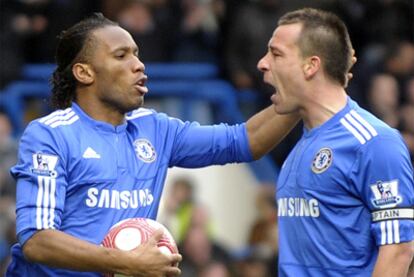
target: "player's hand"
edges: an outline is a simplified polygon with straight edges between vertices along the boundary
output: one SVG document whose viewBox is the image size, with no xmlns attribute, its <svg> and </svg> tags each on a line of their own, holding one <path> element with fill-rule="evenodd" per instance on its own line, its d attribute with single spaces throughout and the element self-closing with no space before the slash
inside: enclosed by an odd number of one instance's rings
<svg viewBox="0 0 414 277">
<path fill-rule="evenodd" d="M 129 263 L 127 272 L 120 272 L 124 275 L 142 277 L 140 276 L 152 277 L 178 276 L 181 274 L 181 270 L 176 266 L 182 259 L 180 254 L 165 255 L 158 249 L 157 244 L 163 235 L 163 230 L 159 229 L 149 239 L 147 242 L 142 244 L 135 249 L 127 252 L 129 253 L 128 261 Z"/>
<path fill-rule="evenodd" d="M 355 55 L 355 51 L 356 50 L 352 49 L 352 57 L 351 62 L 352 62 L 351 66 L 349 70 L 350 70 L 351 70 L 353 66 L 354 66 L 357 61 L 357 59 Z M 352 71 L 351 73 L 350 71 L 347 74 L 346 82 L 345 84 L 345 88 L 347 87 L 349 82 L 353 77 Z"/>
</svg>

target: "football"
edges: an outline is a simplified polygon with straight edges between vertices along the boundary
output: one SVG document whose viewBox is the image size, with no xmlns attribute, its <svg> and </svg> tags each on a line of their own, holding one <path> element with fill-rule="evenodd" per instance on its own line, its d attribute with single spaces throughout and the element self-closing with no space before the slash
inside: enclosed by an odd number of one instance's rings
<svg viewBox="0 0 414 277">
<path fill-rule="evenodd" d="M 164 234 L 157 245 L 161 252 L 167 255 L 174 253 L 178 253 L 176 242 L 166 227 L 160 223 L 151 219 L 145 218 L 131 218 L 120 221 L 111 228 L 101 243 L 104 247 L 120 249 L 120 250 L 129 251 L 137 247 L 148 240 L 157 229 L 164 229 Z M 104 277 L 123 276 L 116 274 L 105 274 Z"/>
</svg>

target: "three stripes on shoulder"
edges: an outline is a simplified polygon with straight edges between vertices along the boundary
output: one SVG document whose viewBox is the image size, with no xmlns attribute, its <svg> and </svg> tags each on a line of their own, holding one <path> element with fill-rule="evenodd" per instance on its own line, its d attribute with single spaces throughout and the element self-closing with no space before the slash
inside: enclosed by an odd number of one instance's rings
<svg viewBox="0 0 414 277">
<path fill-rule="evenodd" d="M 75 122 L 79 119 L 79 117 L 72 108 L 68 108 L 64 110 L 59 110 L 52 113 L 40 119 L 39 118 L 39 122 L 51 127 L 51 128 L 55 128 L 59 126 L 66 125 L 70 125 Z M 130 115 L 125 118 L 129 120 L 137 118 L 148 115 L 153 113 L 153 111 L 148 109 L 143 108 L 139 108 L 139 109 L 132 111 Z"/>
<path fill-rule="evenodd" d="M 144 116 L 149 115 L 155 113 L 152 110 L 144 108 L 140 108 L 135 110 L 134 110 L 127 116 L 126 117 L 127 120 L 130 120 Z"/>
<path fill-rule="evenodd" d="M 377 131 L 373 128 L 373 126 L 369 123 L 354 110 L 352 110 L 348 113 L 342 118 L 340 120 L 343 126 L 355 136 L 361 144 L 365 144 L 366 142 L 370 140 L 374 137 L 378 135 Z"/>
<path fill-rule="evenodd" d="M 66 125 L 70 125 L 79 119 L 79 116 L 71 109 L 73 108 L 68 108 L 64 110 L 59 110 L 52 113 L 40 119 L 39 118 L 39 122 L 51 127 L 51 128 L 55 128 L 59 126 Z"/>
</svg>

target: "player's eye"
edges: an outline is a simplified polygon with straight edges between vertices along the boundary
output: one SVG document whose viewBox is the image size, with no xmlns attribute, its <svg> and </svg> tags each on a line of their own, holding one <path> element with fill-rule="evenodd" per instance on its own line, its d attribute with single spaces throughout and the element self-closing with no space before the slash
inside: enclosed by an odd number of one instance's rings
<svg viewBox="0 0 414 277">
<path fill-rule="evenodd" d="M 123 59 L 125 57 L 125 53 L 123 52 L 119 53 L 116 53 L 115 56 L 117 59 Z"/>
</svg>

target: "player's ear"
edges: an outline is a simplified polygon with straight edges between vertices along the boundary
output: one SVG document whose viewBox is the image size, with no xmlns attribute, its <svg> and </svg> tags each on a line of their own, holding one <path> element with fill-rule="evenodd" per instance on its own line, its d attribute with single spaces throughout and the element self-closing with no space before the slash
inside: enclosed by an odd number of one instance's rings
<svg viewBox="0 0 414 277">
<path fill-rule="evenodd" d="M 321 61 L 319 57 L 317 56 L 313 56 L 306 58 L 304 63 L 303 66 L 303 71 L 306 79 L 310 79 L 320 70 L 321 66 Z"/>
<path fill-rule="evenodd" d="M 85 85 L 89 85 L 93 83 L 94 79 L 94 73 L 90 65 L 85 63 L 75 63 L 72 68 L 72 72 L 75 78 L 81 83 Z"/>
</svg>

